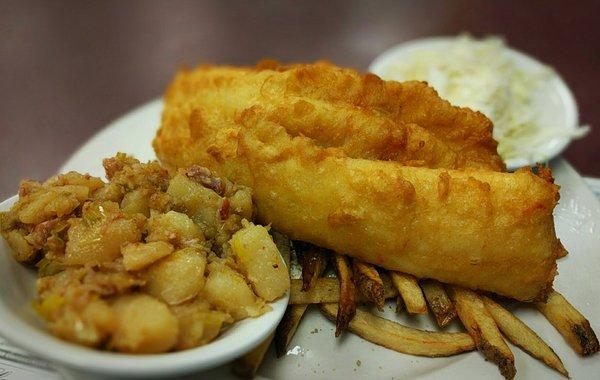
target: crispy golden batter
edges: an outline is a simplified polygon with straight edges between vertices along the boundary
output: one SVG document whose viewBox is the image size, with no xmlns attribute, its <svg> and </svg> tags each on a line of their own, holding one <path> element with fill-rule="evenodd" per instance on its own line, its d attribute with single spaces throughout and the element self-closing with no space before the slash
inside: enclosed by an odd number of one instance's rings
<svg viewBox="0 0 600 380">
<path fill-rule="evenodd" d="M 479 114 L 451 106 L 421 83 L 402 84 L 383 82 L 371 76 L 361 77 L 354 72 L 324 64 L 311 65 L 254 69 L 201 68 L 189 73 L 180 73 L 168 91 L 161 127 L 154 142 L 155 151 L 162 161 L 171 166 L 184 166 L 199 163 L 254 189 L 258 218 L 294 239 L 307 241 L 385 268 L 475 289 L 486 290 L 521 300 L 544 299 L 556 272 L 556 259 L 561 247 L 555 235 L 552 212 L 558 198 L 558 187 L 542 175 L 538 176 L 527 170 L 512 174 L 500 172 L 503 168 L 495 151 L 489 121 Z M 377 148 L 365 134 L 384 140 L 383 132 L 402 128 L 404 121 L 423 123 L 418 129 L 442 145 L 430 155 L 419 156 L 405 149 L 392 150 L 399 156 L 388 162 L 384 148 Z M 295 97 L 319 105 L 317 113 L 323 122 L 320 128 L 315 127 L 317 118 L 302 125 L 291 106 L 281 111 Z M 339 106 L 338 115 L 358 115 L 365 120 L 355 135 L 325 111 Z M 396 119 L 378 130 L 367 122 Z M 428 168 L 408 166 L 418 161 Z M 452 163 L 436 164 L 449 158 Z"/>
<path fill-rule="evenodd" d="M 438 97 L 435 91 L 424 83 L 416 82 L 399 83 L 383 81 L 371 74 L 361 75 L 352 70 L 340 68 L 327 63 L 317 63 L 312 65 L 277 66 L 268 64 L 253 68 L 217 67 L 200 67 L 190 72 L 179 72 L 167 92 L 162 127 L 156 144 L 160 144 L 160 149 L 175 157 L 182 142 L 188 143 L 204 137 L 205 111 L 217 109 L 226 119 L 235 119 L 248 107 L 259 105 L 264 109 L 268 119 L 284 126 L 291 135 L 302 135 L 312 138 L 322 147 L 339 146 L 350 157 L 399 161 L 407 165 L 450 168 L 473 167 L 502 170 L 504 166 L 496 151 L 496 144 L 491 135 L 492 123 L 481 114 L 453 106 Z"/>
<path fill-rule="evenodd" d="M 552 212 L 557 200 L 558 187 L 528 171 L 511 174 L 477 170 L 463 171 L 407 167 L 399 163 L 348 158 L 341 149 L 332 148 L 322 149 L 305 136 L 291 137 L 283 127 L 267 120 L 257 108 L 244 113 L 237 122 L 228 127 L 214 128 L 219 116 L 205 124 L 206 137 L 181 149 L 175 158 L 160 149 L 160 136 L 157 141 L 158 155 L 169 163 L 199 162 L 254 189 L 259 219 L 295 239 L 308 241 L 386 268 L 475 289 L 482 289 L 522 300 L 542 299 L 554 278 L 559 243 L 555 236 Z"/>
</svg>

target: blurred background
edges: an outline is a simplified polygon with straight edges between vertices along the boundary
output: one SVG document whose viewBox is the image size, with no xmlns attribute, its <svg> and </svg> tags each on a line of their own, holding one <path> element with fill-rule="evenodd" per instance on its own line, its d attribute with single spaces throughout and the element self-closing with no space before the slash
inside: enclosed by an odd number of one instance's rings
<svg viewBox="0 0 600 380">
<path fill-rule="evenodd" d="M 338 64 L 364 70 L 375 56 L 397 43 L 425 36 L 453 35 L 467 31 L 478 37 L 493 34 L 504 36 L 509 44 L 555 67 L 572 89 L 578 101 L 581 124 L 591 124 L 593 130 L 586 138 L 573 142 L 564 155 L 583 175 L 600 177 L 600 108 L 599 104 L 600 52 L 599 1 L 414 1 L 205 1 L 2 1 L 0 8 L 0 199 L 16 193 L 19 179 L 26 177 L 43 180 L 52 174 L 78 147 L 113 119 L 141 104 L 159 96 L 178 67 L 206 62 L 249 65 L 267 57 L 286 62 L 326 59 Z"/>
</svg>

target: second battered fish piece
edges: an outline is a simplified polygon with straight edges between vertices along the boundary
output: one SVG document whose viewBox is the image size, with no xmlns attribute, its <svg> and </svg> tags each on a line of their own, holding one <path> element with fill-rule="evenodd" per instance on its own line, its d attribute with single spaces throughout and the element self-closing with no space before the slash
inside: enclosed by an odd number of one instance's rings
<svg viewBox="0 0 600 380">
<path fill-rule="evenodd" d="M 285 74 L 285 92 L 297 94 L 336 103 L 345 103 L 360 108 L 367 109 L 383 114 L 398 122 L 407 123 L 414 123 L 426 129 L 448 145 L 460 155 L 459 167 L 474 167 L 500 171 L 505 170 L 505 166 L 501 158 L 497 153 L 497 144 L 492 135 L 493 124 L 484 114 L 469 109 L 453 106 L 447 101 L 440 98 L 436 91 L 424 82 L 410 81 L 401 83 L 394 81 L 385 81 L 373 74 L 362 75 L 351 69 L 339 67 L 326 62 L 318 62 L 311 65 L 298 65 L 281 66 L 275 63 L 266 63 L 261 66 L 266 70 L 276 70 Z M 273 79 L 268 86 L 274 86 Z"/>
<path fill-rule="evenodd" d="M 495 150 L 496 143 L 486 131 L 492 127 L 486 118 L 471 111 L 453 107 L 438 97 L 432 89 L 422 84 L 418 84 L 419 100 L 426 102 L 424 108 L 416 109 L 410 94 L 415 94 L 415 83 L 402 84 L 379 81 L 388 87 L 378 90 L 373 89 L 373 75 L 363 76 L 350 69 L 343 69 L 324 62 L 310 65 L 273 66 L 267 65 L 251 68 L 201 66 L 191 71 L 183 71 L 178 74 L 166 93 L 166 104 L 161 133 L 179 135 L 183 132 L 176 129 L 187 125 L 190 129 L 190 139 L 203 138 L 194 127 L 201 122 L 193 112 L 199 110 L 219 109 L 225 119 L 235 119 L 245 109 L 255 105 L 261 106 L 271 120 L 285 127 L 290 134 L 308 136 L 324 147 L 340 147 L 351 157 L 397 161 L 410 166 L 443 167 L 448 168 L 477 167 L 499 170 L 505 168 Z M 377 104 L 358 104 L 360 93 L 385 92 L 390 85 L 393 89 L 404 88 L 400 115 L 388 112 L 390 107 L 384 108 Z M 417 123 L 400 120 L 422 114 Z M 434 114 L 443 112 L 447 118 L 427 116 L 427 112 Z M 430 90 L 426 95 L 421 94 L 423 86 Z M 453 140 L 462 139 L 460 144 Z M 175 141 L 177 147 L 182 141 Z M 475 136 L 474 131 L 481 135 Z"/>
</svg>

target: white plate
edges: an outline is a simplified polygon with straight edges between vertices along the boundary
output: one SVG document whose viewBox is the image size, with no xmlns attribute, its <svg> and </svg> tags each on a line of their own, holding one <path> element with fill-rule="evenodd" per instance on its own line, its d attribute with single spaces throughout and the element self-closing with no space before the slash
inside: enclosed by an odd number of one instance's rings
<svg viewBox="0 0 600 380">
<path fill-rule="evenodd" d="M 295 379 L 318 378 L 328 379 L 369 378 L 401 379 L 416 378 L 441 379 L 493 377 L 501 378 L 496 367 L 483 359 L 479 353 L 473 352 L 448 358 L 427 358 L 405 355 L 374 345 L 352 334 L 347 334 L 336 340 L 333 335 L 333 324 L 320 315 L 317 310 L 311 310 L 304 316 L 286 357 L 276 359 L 273 352 L 268 352 L 259 374 L 259 378 L 280 379 Z M 559 267 L 560 275 L 556 278 L 555 285 L 590 321 L 592 326 L 600 333 L 600 282 L 597 277 L 600 270 L 600 204 L 583 182 L 581 178 L 566 161 L 559 159 L 552 163 L 557 182 L 561 187 L 561 200 L 555 212 L 557 233 L 570 253 L 568 257 L 560 260 Z M 155 157 L 151 143 L 160 121 L 161 101 L 153 101 L 120 118 L 95 136 L 77 151 L 62 167 L 61 171 L 71 170 L 88 171 L 95 175 L 103 175 L 100 160 L 118 151 L 133 153 L 140 159 L 151 159 Z M 535 311 L 528 307 L 522 307 L 514 312 L 539 334 L 558 354 L 574 379 L 598 378 L 600 373 L 600 356 L 583 359 L 578 357 L 549 323 Z M 557 378 L 562 377 L 512 345 L 515 356 L 518 378 L 526 379 Z M 435 322 L 429 317 L 407 317 L 403 315 L 398 320 L 408 325 L 428 329 L 435 329 Z M 208 378 L 231 378 L 228 365 L 204 374 Z M 396 305 L 388 304 L 385 315 L 390 318 L 396 318 L 392 308 Z M 459 329 L 456 324 L 452 329 Z"/>
<path fill-rule="evenodd" d="M 537 122 L 542 126 L 555 125 L 564 131 L 573 131 L 578 128 L 578 110 L 573 94 L 558 73 L 553 72 L 541 85 L 534 95 L 532 106 L 539 110 Z M 386 76 L 386 69 L 394 62 L 407 57 L 417 51 L 441 49 L 456 41 L 456 37 L 430 37 L 406 42 L 393 47 L 376 57 L 370 65 L 368 70 L 386 79 L 393 79 Z M 556 157 L 564 151 L 571 141 L 571 137 L 555 137 L 536 147 L 536 156 L 531 158 L 514 158 L 504 161 L 510 171 L 524 166 L 531 165 L 541 161 L 546 161 Z M 507 46 L 506 51 L 507 57 L 514 61 L 516 65 L 527 72 L 534 73 L 545 69 L 545 65 L 529 55 L 511 48 Z"/>
</svg>

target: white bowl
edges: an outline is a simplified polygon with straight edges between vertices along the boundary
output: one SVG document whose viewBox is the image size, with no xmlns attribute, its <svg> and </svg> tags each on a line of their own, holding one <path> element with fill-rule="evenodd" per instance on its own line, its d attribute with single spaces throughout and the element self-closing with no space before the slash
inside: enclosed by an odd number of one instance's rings
<svg viewBox="0 0 600 380">
<path fill-rule="evenodd" d="M 540 125 L 554 124 L 566 131 L 572 131 L 578 128 L 578 110 L 574 96 L 562 78 L 554 71 L 549 78 L 536 93 L 533 102 L 535 107 L 539 109 L 539 121 Z M 374 59 L 368 70 L 386 79 L 385 72 L 387 67 L 398 60 L 406 57 L 418 50 L 433 50 L 447 47 L 450 43 L 455 41 L 456 37 L 430 37 L 406 42 L 391 48 Z M 549 140 L 537 147 L 535 157 L 512 158 L 504 161 L 510 171 L 527 165 L 532 165 L 541 160 L 547 161 L 561 154 L 573 139 L 569 137 L 556 137 Z M 541 70 L 546 66 L 534 58 L 520 51 L 507 47 L 506 54 L 523 70 L 534 72 Z"/>
<path fill-rule="evenodd" d="M 36 272 L 20 264 L 13 259 L 9 248 L 4 239 L 0 238 L 0 335 L 15 345 L 48 361 L 58 368 L 79 379 L 94 377 L 144 378 L 181 376 L 217 366 L 243 355 L 262 342 L 275 328 L 283 316 L 289 300 L 289 292 L 282 299 L 270 304 L 272 310 L 257 318 L 250 318 L 235 323 L 213 342 L 201 347 L 171 353 L 147 355 L 134 355 L 100 351 L 60 340 L 49 333 L 40 318 L 32 308 L 31 301 L 36 298 L 35 282 Z M 16 195 L 0 204 L 0 211 L 6 211 L 18 200 Z"/>
</svg>

